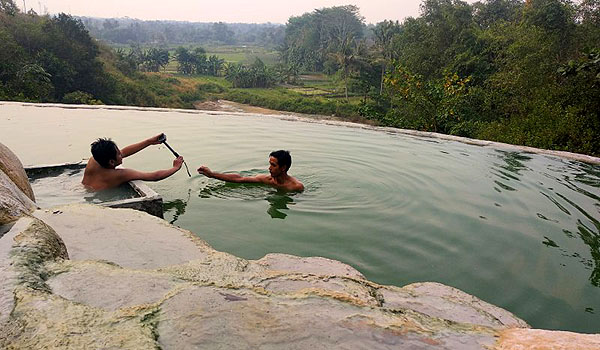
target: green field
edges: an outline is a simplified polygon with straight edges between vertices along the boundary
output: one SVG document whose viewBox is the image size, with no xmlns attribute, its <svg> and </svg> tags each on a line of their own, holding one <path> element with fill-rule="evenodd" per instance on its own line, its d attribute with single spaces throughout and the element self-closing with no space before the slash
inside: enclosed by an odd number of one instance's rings
<svg viewBox="0 0 600 350">
<path fill-rule="evenodd" d="M 227 62 L 235 63 L 250 64 L 254 62 L 257 57 L 264 62 L 268 67 L 277 63 L 278 63 L 279 55 L 277 51 L 260 47 L 248 46 L 221 46 L 219 47 L 204 47 L 207 51 L 207 55 L 215 55 L 223 59 Z"/>
<path fill-rule="evenodd" d="M 251 64 L 258 58 L 263 61 L 266 65 L 271 66 L 278 62 L 278 51 L 258 47 L 246 46 L 222 46 L 220 47 L 203 47 L 206 51 L 207 56 L 215 55 L 229 63 Z M 174 47 L 169 49 L 171 59 L 168 65 L 164 68 L 163 72 L 176 73 L 178 64 L 174 57 L 176 48 Z M 194 47 L 188 45 L 187 49 L 193 49 Z"/>
</svg>

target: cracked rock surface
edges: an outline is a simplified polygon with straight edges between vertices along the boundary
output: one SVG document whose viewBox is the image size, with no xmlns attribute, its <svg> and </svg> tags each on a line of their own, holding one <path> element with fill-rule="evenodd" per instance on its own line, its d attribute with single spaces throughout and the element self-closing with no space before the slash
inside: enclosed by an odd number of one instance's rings
<svg viewBox="0 0 600 350">
<path fill-rule="evenodd" d="M 530 329 L 526 323 L 509 312 L 456 289 L 437 283 L 417 283 L 402 287 L 384 286 L 369 281 L 357 270 L 338 261 L 315 257 L 305 258 L 282 254 L 269 254 L 258 260 L 248 260 L 215 250 L 195 235 L 142 212 L 80 204 L 37 211 L 18 220 L 0 240 L 0 272 L 3 282 L 0 292 L 0 349 L 36 349 L 59 348 L 86 349 L 437 349 L 600 349 L 600 336 Z"/>
</svg>

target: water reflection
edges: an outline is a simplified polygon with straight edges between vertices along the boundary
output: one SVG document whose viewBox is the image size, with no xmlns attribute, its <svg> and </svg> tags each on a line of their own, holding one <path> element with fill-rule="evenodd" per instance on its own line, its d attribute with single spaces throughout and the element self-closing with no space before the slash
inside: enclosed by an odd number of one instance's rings
<svg viewBox="0 0 600 350">
<path fill-rule="evenodd" d="M 200 189 L 198 194 L 200 198 L 215 198 L 229 200 L 253 200 L 262 199 L 271 192 L 271 188 L 261 184 L 232 183 L 219 181 L 210 181 L 205 187 Z"/>
<path fill-rule="evenodd" d="M 540 193 L 554 204 L 558 207 L 557 208 L 566 214 L 570 216 L 571 214 L 569 210 L 558 202 L 558 201 L 549 195 L 543 192 L 540 192 Z"/>
<path fill-rule="evenodd" d="M 523 164 L 533 158 L 523 153 L 517 152 L 512 152 L 497 150 L 500 155 L 498 156 L 506 163 L 499 166 L 511 173 L 518 175 L 521 175 L 521 171 L 525 170 L 529 170 L 529 168 Z"/>
<path fill-rule="evenodd" d="M 198 196 L 201 198 L 214 198 L 228 200 L 259 201 L 265 200 L 270 204 L 267 213 L 272 219 L 285 219 L 288 215 L 289 205 L 295 205 L 292 196 L 294 195 L 284 191 L 276 190 L 270 187 L 260 184 L 234 183 L 222 182 L 211 182 L 199 191 Z"/>
<path fill-rule="evenodd" d="M 600 188 L 600 169 L 589 164 L 581 164 L 577 163 L 577 169 L 581 171 L 574 175 L 574 180 L 579 182 L 596 188 Z M 597 196 L 593 196 L 596 200 L 600 200 Z"/>
<path fill-rule="evenodd" d="M 175 211 L 172 220 L 168 223 L 172 224 L 177 221 L 180 215 L 184 214 L 187 206 L 191 197 L 191 189 L 188 189 L 188 196 L 186 201 L 179 199 L 163 203 L 163 212 L 168 212 L 174 209 Z"/>
<path fill-rule="evenodd" d="M 583 206 L 578 204 L 553 188 L 549 188 L 550 193 L 539 192 L 557 207 L 562 212 L 570 217 L 574 216 L 576 220 L 567 222 L 573 224 L 576 228 L 574 233 L 569 229 L 562 228 L 562 232 L 569 238 L 574 238 L 579 237 L 582 241 L 590 250 L 591 259 L 587 258 L 576 252 L 569 252 L 561 248 L 562 255 L 577 259 L 587 270 L 591 270 L 589 280 L 592 285 L 596 287 L 600 287 L 600 223 L 589 210 Z M 547 169 L 562 175 L 558 176 L 552 176 L 548 174 L 546 176 L 554 179 L 564 187 L 560 190 L 568 189 L 579 193 L 595 201 L 593 204 L 596 207 L 600 206 L 600 197 L 592 192 L 596 188 L 600 188 L 600 172 L 597 167 L 586 164 L 567 162 L 565 167 L 555 169 L 550 167 Z M 561 223 L 554 221 L 564 227 L 565 223 Z M 554 247 L 558 247 L 558 245 L 550 245 Z M 544 244 L 548 245 L 546 240 Z"/>
<path fill-rule="evenodd" d="M 540 212 L 534 212 L 538 218 L 555 225 L 569 238 L 579 238 L 590 250 L 591 259 L 583 256 L 577 252 L 569 252 L 568 249 L 561 248 L 556 240 L 556 236 L 543 236 L 541 243 L 550 248 L 557 248 L 563 256 L 577 259 L 587 270 L 591 270 L 589 281 L 594 287 L 600 287 L 600 223 L 589 210 L 559 192 L 567 189 L 581 194 L 595 201 L 594 206 L 600 208 L 600 197 L 593 190 L 600 187 L 600 168 L 591 165 L 574 162 L 565 162 L 546 166 L 548 167 L 540 172 L 558 187 L 552 186 L 540 189 L 539 193 L 568 217 L 560 220 Z M 523 182 L 523 172 L 532 170 L 527 164 L 533 157 L 522 153 L 497 150 L 496 154 L 502 162 L 494 162 L 491 172 L 495 177 L 493 181 L 493 189 L 500 193 L 504 191 L 512 192 L 519 190 L 518 182 Z M 543 182 L 538 182 L 538 186 L 544 186 Z"/>
<path fill-rule="evenodd" d="M 267 213 L 274 219 L 284 219 L 289 215 L 280 210 L 289 210 L 288 205 L 293 205 L 294 203 L 292 198 L 283 192 L 278 192 L 265 198 L 269 203 L 269 207 Z"/>
<path fill-rule="evenodd" d="M 592 255 L 592 261 L 585 259 L 582 261 L 587 268 L 592 270 L 591 274 L 589 278 L 591 284 L 597 287 L 600 287 L 600 233 L 598 230 L 598 221 L 595 222 L 596 229 L 595 231 L 586 226 L 581 220 L 578 220 L 578 234 L 584 243 L 590 247 L 591 257 Z"/>
<path fill-rule="evenodd" d="M 498 185 L 493 187 L 494 190 L 500 193 L 504 190 L 507 191 L 518 191 L 515 187 L 508 185 L 511 181 L 521 181 L 521 172 L 530 169 L 525 164 L 525 162 L 531 160 L 531 157 L 519 152 L 509 152 L 500 150 L 496 150 L 496 154 L 504 163 L 498 163 L 494 162 L 491 173 L 501 180 L 494 180 L 494 184 Z"/>
</svg>

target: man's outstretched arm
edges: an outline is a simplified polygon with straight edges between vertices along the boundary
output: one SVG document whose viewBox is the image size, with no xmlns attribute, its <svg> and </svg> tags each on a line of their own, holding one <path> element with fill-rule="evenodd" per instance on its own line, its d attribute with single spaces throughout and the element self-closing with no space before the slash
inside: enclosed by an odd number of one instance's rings
<svg viewBox="0 0 600 350">
<path fill-rule="evenodd" d="M 128 146 L 124 148 L 121 151 L 123 159 L 124 158 L 134 154 L 147 147 L 151 145 L 153 145 L 160 144 L 159 137 L 163 134 L 160 134 Z"/>
<path fill-rule="evenodd" d="M 181 167 L 183 163 L 183 157 L 180 156 L 173 161 L 173 167 L 169 169 L 158 170 L 153 172 L 143 172 L 132 169 L 118 169 L 119 182 L 122 183 L 129 181 L 135 180 L 154 181 L 158 181 L 166 178 L 172 175 L 178 171 Z"/>
<path fill-rule="evenodd" d="M 197 169 L 198 173 L 204 175 L 208 177 L 213 178 L 224 181 L 238 183 L 265 183 L 267 175 L 260 175 L 249 177 L 245 177 L 238 174 L 228 174 L 213 172 L 207 166 L 202 166 Z"/>
</svg>

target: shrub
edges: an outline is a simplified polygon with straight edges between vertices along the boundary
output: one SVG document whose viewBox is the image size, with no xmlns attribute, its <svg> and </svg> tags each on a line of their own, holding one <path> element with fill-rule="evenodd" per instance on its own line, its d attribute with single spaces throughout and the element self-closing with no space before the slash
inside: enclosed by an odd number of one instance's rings
<svg viewBox="0 0 600 350">
<path fill-rule="evenodd" d="M 97 105 L 104 104 L 99 100 L 94 98 L 91 94 L 81 91 L 75 91 L 65 94 L 62 99 L 62 102 L 68 104 L 80 104 Z"/>
<path fill-rule="evenodd" d="M 198 90 L 202 92 L 217 93 L 222 93 L 226 90 L 225 89 L 224 87 L 218 84 L 212 82 L 208 82 L 208 83 L 199 84 L 198 86 Z"/>
</svg>

